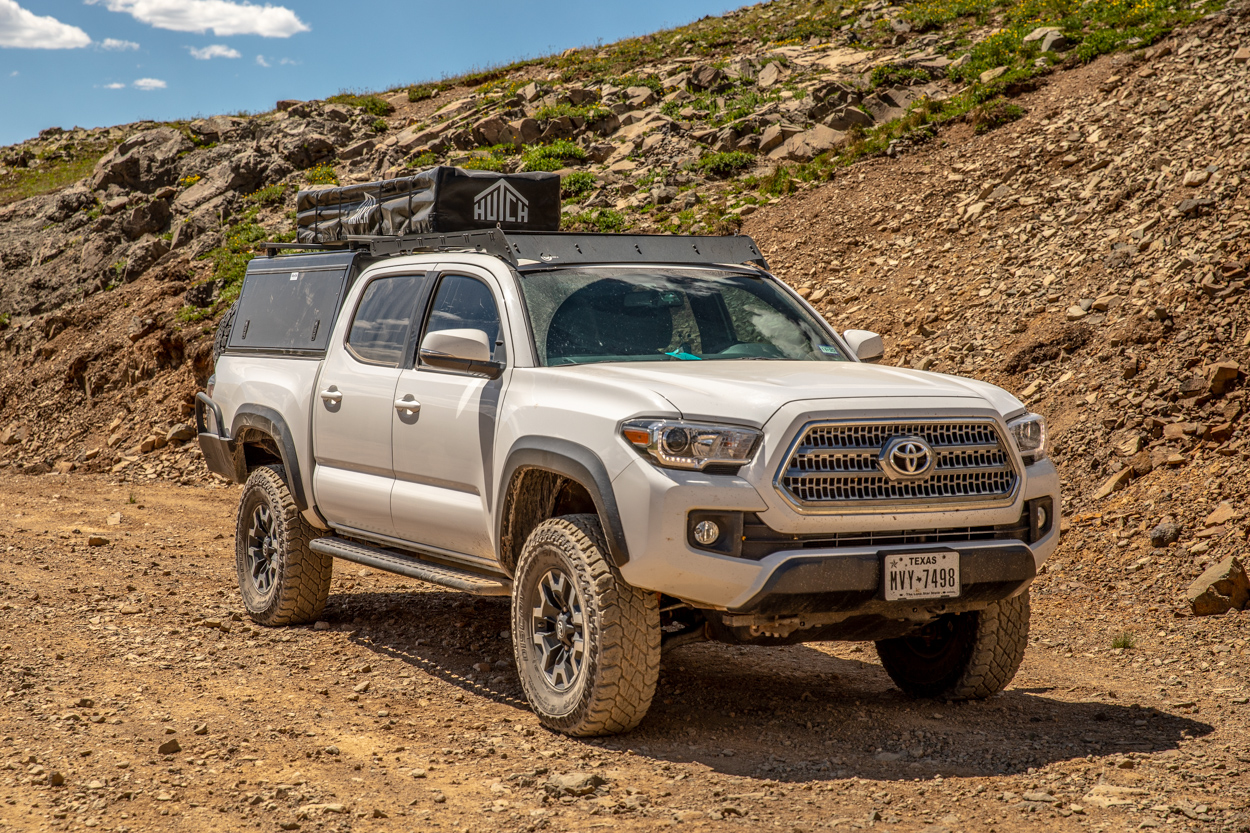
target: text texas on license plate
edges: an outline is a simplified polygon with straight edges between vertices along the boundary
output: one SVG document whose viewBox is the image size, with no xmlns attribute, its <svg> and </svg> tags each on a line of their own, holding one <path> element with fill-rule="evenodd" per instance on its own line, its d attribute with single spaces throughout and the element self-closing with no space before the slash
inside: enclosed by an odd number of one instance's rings
<svg viewBox="0 0 1250 833">
<path fill-rule="evenodd" d="M 945 598 L 960 596 L 959 553 L 947 551 L 921 553 L 887 554 L 884 559 L 883 573 L 884 599 L 889 600 Z"/>
</svg>

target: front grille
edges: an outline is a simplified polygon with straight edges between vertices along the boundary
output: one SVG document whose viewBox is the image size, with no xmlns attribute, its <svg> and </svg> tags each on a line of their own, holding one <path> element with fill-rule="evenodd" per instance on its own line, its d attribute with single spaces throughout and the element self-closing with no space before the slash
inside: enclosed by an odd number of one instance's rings
<svg viewBox="0 0 1250 833">
<path fill-rule="evenodd" d="M 818 511 L 887 506 L 904 506 L 941 502 L 964 503 L 997 503 L 1010 500 L 1019 481 L 1006 446 L 994 422 L 986 420 L 897 421 L 815 424 L 808 427 L 778 477 L 779 485 L 800 508 Z M 898 437 L 921 438 L 932 448 L 936 462 L 925 477 L 912 480 L 890 479 L 879 465 L 879 457 L 886 444 Z"/>
</svg>

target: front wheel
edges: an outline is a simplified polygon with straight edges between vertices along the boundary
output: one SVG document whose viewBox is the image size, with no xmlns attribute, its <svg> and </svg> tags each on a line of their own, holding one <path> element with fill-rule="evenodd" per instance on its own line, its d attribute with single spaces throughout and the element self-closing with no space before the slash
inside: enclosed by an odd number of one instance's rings
<svg viewBox="0 0 1250 833">
<path fill-rule="evenodd" d="M 332 574 L 332 557 L 311 551 L 309 545 L 318 533 L 302 516 L 286 484 L 281 465 L 260 466 L 249 476 L 241 497 L 236 529 L 236 567 L 243 601 L 249 615 L 257 623 L 269 626 L 300 624 L 315 620 L 322 612 L 327 600 Z"/>
<path fill-rule="evenodd" d="M 620 733 L 634 728 L 647 713 L 656 687 L 660 662 L 660 627 L 657 595 L 628 586 L 612 571 L 605 557 L 606 547 L 598 519 L 592 515 L 571 515 L 544 521 L 529 535 L 518 560 L 512 602 L 512 628 L 515 657 L 523 690 L 540 721 L 550 728 L 572 736 L 590 736 Z"/>
<path fill-rule="evenodd" d="M 876 642 L 876 648 L 883 667 L 899 688 L 913 697 L 953 700 L 983 699 L 1004 689 L 1019 669 L 1028 641 L 1030 610 L 1028 590 L 1018 596 L 997 602 L 980 611 L 944 615 L 913 635 Z"/>
</svg>

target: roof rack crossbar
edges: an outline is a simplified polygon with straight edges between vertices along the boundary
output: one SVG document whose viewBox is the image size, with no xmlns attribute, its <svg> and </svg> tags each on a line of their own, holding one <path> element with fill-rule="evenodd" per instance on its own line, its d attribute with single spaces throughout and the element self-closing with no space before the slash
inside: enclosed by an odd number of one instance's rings
<svg viewBox="0 0 1250 833">
<path fill-rule="evenodd" d="M 497 228 L 460 232 L 434 233 L 397 236 L 347 236 L 333 243 L 323 244 L 299 243 L 263 243 L 260 247 L 271 257 L 281 250 L 338 251 L 356 249 L 380 257 L 419 252 L 469 251 L 500 257 L 515 268 L 541 268 L 558 265 L 630 263 L 703 264 L 752 264 L 764 270 L 768 269 L 767 261 L 750 236 L 738 235 L 718 237 L 702 236 L 544 232 L 506 232 Z"/>
</svg>

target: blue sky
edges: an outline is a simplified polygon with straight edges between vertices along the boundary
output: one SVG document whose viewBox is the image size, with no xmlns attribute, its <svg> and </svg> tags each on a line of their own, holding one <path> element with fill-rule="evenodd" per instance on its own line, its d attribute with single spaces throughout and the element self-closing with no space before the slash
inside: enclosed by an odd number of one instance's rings
<svg viewBox="0 0 1250 833">
<path fill-rule="evenodd" d="M 270 110 L 278 99 L 323 98 L 344 89 L 378 90 L 593 43 L 612 41 L 675 26 L 741 6 L 745 0 L 631 0 L 619 3 L 596 0 L 527 0 L 429 3 L 422 0 L 289 0 L 284 6 L 231 0 L 0 0 L 0 146 L 19 142 L 48 127 L 105 126 L 147 119 L 163 120 L 233 112 Z"/>
</svg>

